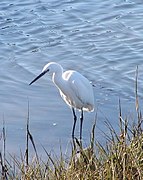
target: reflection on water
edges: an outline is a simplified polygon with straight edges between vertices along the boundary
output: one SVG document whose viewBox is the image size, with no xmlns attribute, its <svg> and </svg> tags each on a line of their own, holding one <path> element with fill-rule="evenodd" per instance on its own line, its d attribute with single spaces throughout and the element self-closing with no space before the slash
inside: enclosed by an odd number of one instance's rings
<svg viewBox="0 0 143 180">
<path fill-rule="evenodd" d="M 30 104 L 30 127 L 37 144 L 41 144 L 49 150 L 54 149 L 58 149 L 60 142 L 65 148 L 70 141 L 72 123 L 72 116 L 70 110 L 61 99 L 57 90 L 47 76 L 35 83 L 33 86 L 29 87 L 28 84 L 41 70 L 43 66 L 50 61 L 55 61 L 59 63 L 66 69 L 75 69 L 84 75 L 95 84 L 94 90 L 95 96 L 95 103 L 98 108 L 98 117 L 97 124 L 98 130 L 105 128 L 104 122 L 106 116 L 116 128 L 118 123 L 118 98 L 122 98 L 123 107 L 127 113 L 134 110 L 134 79 L 136 66 L 139 65 L 139 95 L 142 102 L 143 73 L 142 72 L 143 31 L 142 24 L 143 19 L 142 2 L 139 0 L 122 1 L 120 0 L 116 1 L 111 0 L 105 1 L 87 1 L 61 0 L 63 1 L 51 0 L 24 0 L 26 1 L 17 0 L 12 2 L 9 0 L 1 0 L 0 7 L 0 85 L 1 83 L 0 93 L 1 105 L 0 103 L 1 129 L 3 118 L 5 121 L 7 132 L 7 143 L 8 149 L 12 152 L 18 152 L 17 145 L 22 149 L 25 145 L 25 126 L 28 110 L 28 100 Z M 84 139 L 87 143 L 89 133 L 94 120 L 94 113 L 91 114 L 87 113 L 85 117 L 84 126 Z M 100 139 L 100 134 L 97 133 L 97 138 Z M 76 132 L 78 136 L 78 126 Z"/>
</svg>

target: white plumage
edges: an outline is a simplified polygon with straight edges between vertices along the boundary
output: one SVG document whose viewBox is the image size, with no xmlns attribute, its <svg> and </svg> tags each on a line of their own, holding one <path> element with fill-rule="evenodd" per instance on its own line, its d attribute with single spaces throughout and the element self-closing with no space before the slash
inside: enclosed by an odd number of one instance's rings
<svg viewBox="0 0 143 180">
<path fill-rule="evenodd" d="M 63 72 L 63 70 L 62 66 L 57 63 L 53 62 L 49 62 L 51 63 L 46 64 L 43 69 L 39 76 L 36 77 L 29 85 L 30 85 L 45 74 L 47 73 L 51 75 L 53 83 L 54 83 L 59 90 L 61 96 L 66 103 L 71 107 L 72 107 L 74 118 L 74 123 L 73 127 L 72 136 L 74 139 L 74 131 L 77 118 L 76 117 L 74 109 L 75 108 L 79 110 L 81 110 L 81 116 L 80 137 L 81 140 L 82 136 L 82 127 L 83 115 L 83 111 L 94 111 L 94 99 L 93 88 L 88 79 L 76 71 L 70 70 Z"/>
</svg>

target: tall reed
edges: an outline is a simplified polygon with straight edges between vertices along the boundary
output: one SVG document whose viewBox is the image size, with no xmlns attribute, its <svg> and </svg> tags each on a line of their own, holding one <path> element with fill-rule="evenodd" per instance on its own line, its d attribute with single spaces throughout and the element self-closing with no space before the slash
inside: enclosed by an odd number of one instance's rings
<svg viewBox="0 0 143 180">
<path fill-rule="evenodd" d="M 75 138 L 71 143 L 71 155 L 65 156 L 61 149 L 60 157 L 54 156 L 50 153 L 43 147 L 44 150 L 47 157 L 44 161 L 38 155 L 35 143 L 33 136 L 30 131 L 30 123 L 29 106 L 28 102 L 28 111 L 26 127 L 26 148 L 23 156 L 21 152 L 21 159 L 16 156 L 11 156 L 11 160 L 7 159 L 6 148 L 6 136 L 5 123 L 3 123 L 2 137 L 3 145 L 2 152 L 1 150 L 0 155 L 1 179 L 5 180 L 9 179 L 38 180 L 80 180 L 104 179 L 111 180 L 143 180 L 143 130 L 142 126 L 143 122 L 142 114 L 140 108 L 138 92 L 138 68 L 137 66 L 135 76 L 135 105 L 137 117 L 136 119 L 136 123 L 131 124 L 130 120 L 126 115 L 125 119 L 122 114 L 122 106 L 121 99 L 119 99 L 119 114 L 117 115 L 119 120 L 119 131 L 117 132 L 112 125 L 107 119 L 105 123 L 110 133 L 110 136 L 105 134 L 106 145 L 104 147 L 96 138 L 96 134 L 95 132 L 97 116 L 95 117 L 95 121 L 91 130 L 90 135 L 90 144 L 86 147 L 81 146 L 81 143 Z M 31 143 L 34 150 L 33 160 L 30 156 L 29 158 L 30 144 Z M 9 163 L 13 161 L 13 165 Z"/>
</svg>

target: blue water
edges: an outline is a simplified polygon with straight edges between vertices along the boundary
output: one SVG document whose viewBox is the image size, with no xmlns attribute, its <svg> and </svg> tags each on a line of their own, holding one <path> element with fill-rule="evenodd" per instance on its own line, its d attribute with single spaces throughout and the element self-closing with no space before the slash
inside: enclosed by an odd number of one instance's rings
<svg viewBox="0 0 143 180">
<path fill-rule="evenodd" d="M 139 68 L 139 77 L 138 81 L 140 102 L 142 106 L 143 98 L 143 22 L 142 0 L 120 0 L 116 1 L 110 0 L 103 1 L 61 0 L 62 1 L 54 0 L 17 0 L 13 1 L 9 0 L 1 0 L 0 5 L 0 101 L 0 130 L 2 133 L 3 119 L 5 122 L 7 137 L 6 143 L 7 151 L 14 154 L 20 152 L 20 148 L 24 153 L 25 145 L 25 130 L 28 111 L 28 103 L 29 101 L 30 121 L 30 129 L 38 149 L 39 153 L 43 154 L 43 150 L 41 146 L 43 146 L 49 151 L 53 150 L 58 153 L 61 145 L 65 151 L 70 147 L 72 120 L 72 115 L 70 110 L 60 97 L 58 92 L 47 75 L 31 86 L 28 85 L 35 76 L 39 74 L 44 65 L 51 61 L 59 62 L 65 69 L 73 69 L 78 71 L 87 77 L 95 85 L 94 89 L 96 110 L 95 113 L 87 113 L 85 116 L 83 135 L 84 142 L 88 145 L 89 135 L 97 111 L 97 122 L 96 137 L 99 141 L 103 133 L 99 130 L 107 131 L 104 121 L 108 119 L 115 128 L 118 128 L 118 101 L 120 96 L 124 115 L 125 113 L 134 119 L 135 113 L 135 97 L 134 93 L 135 77 L 135 71 L 137 64 Z M 80 134 L 78 125 L 76 131 L 76 137 Z"/>
</svg>

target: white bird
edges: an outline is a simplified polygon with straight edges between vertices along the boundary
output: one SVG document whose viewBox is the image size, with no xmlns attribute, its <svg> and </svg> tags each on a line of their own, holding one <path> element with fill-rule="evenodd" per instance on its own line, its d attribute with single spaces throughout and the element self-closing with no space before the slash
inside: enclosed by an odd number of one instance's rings
<svg viewBox="0 0 143 180">
<path fill-rule="evenodd" d="M 66 103 L 67 104 L 71 107 L 73 113 L 74 119 L 74 121 L 72 131 L 72 137 L 74 140 L 74 133 L 77 119 L 75 111 L 75 109 L 79 109 L 77 110 L 81 111 L 80 122 L 80 140 L 82 139 L 82 135 L 83 115 L 83 111 L 87 111 L 91 112 L 94 111 L 94 99 L 93 88 L 89 81 L 89 80 L 79 73 L 75 71 L 71 70 L 65 71 L 64 73 L 62 66 L 59 64 L 55 62 L 51 62 L 47 64 L 46 64 L 43 69 L 39 76 L 36 77 L 29 85 L 30 85 L 33 83 L 45 74 L 47 73 L 51 75 L 52 79 L 53 82 L 58 89 L 60 93 L 61 96 Z"/>
</svg>

